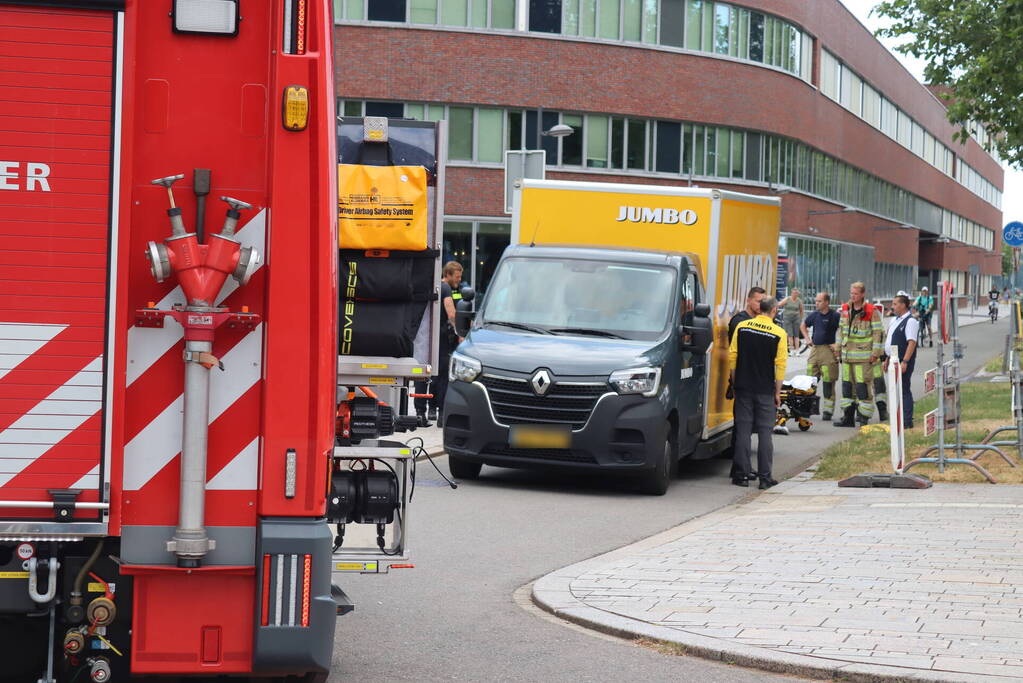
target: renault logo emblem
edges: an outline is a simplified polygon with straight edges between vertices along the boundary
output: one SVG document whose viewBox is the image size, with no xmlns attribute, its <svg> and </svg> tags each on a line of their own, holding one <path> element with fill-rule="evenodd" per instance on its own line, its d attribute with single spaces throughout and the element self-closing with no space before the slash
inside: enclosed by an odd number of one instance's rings
<svg viewBox="0 0 1023 683">
<path fill-rule="evenodd" d="M 535 394 L 539 396 L 544 396 L 549 389 L 552 383 L 549 373 L 545 370 L 542 369 L 535 372 L 530 381 Z"/>
</svg>

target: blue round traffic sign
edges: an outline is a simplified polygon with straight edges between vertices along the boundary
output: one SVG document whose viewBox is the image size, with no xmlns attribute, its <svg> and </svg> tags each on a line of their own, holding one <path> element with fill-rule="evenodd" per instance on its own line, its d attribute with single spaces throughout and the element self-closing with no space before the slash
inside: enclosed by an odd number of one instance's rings
<svg viewBox="0 0 1023 683">
<path fill-rule="evenodd" d="M 1013 247 L 1019 247 L 1023 246 L 1023 222 L 1014 221 L 1007 224 L 1003 229 L 1003 240 L 1006 245 Z"/>
</svg>

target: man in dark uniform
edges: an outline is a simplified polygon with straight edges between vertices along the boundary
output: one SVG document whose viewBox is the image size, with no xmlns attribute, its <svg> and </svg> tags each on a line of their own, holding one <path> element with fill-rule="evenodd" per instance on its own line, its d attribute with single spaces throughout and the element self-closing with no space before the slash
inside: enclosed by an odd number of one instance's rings
<svg viewBox="0 0 1023 683">
<path fill-rule="evenodd" d="M 819 379 L 822 385 L 823 400 L 822 405 L 822 420 L 831 421 L 835 402 L 835 390 L 839 368 L 836 353 L 836 336 L 840 319 L 839 313 L 830 307 L 830 293 L 820 291 L 815 298 L 816 309 L 807 316 L 801 326 L 803 337 L 810 340 L 811 351 L 807 365 L 807 373 Z M 812 338 L 808 329 L 812 327 Z"/>
<path fill-rule="evenodd" d="M 432 399 L 417 397 L 414 401 L 419 426 L 428 426 L 433 421 L 443 421 L 443 405 L 448 383 L 448 373 L 451 353 L 461 341 L 455 330 L 455 289 L 459 286 L 463 272 L 462 266 L 457 261 L 450 261 L 443 266 L 440 296 L 441 303 L 437 376 L 431 380 L 430 384 L 424 381 L 415 383 L 416 394 L 432 393 Z M 460 293 L 456 297 L 462 299 Z M 429 403 L 429 412 L 426 411 Z"/>
<path fill-rule="evenodd" d="M 901 362 L 903 424 L 906 429 L 913 428 L 913 416 L 914 402 L 911 390 L 911 379 L 915 364 L 915 356 L 918 342 L 919 322 L 911 314 L 909 297 L 897 294 L 893 301 L 893 308 L 896 318 L 890 325 L 885 343 L 885 350 L 889 355 L 884 362 L 884 372 L 888 371 L 888 363 L 892 361 Z"/>
</svg>

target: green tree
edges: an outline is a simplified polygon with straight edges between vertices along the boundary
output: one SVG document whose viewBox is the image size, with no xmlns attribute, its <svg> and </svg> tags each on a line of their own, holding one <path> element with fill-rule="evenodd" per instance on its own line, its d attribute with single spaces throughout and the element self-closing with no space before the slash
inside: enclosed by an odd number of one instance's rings
<svg viewBox="0 0 1023 683">
<path fill-rule="evenodd" d="M 892 21 L 890 26 L 878 31 L 878 36 L 909 39 L 895 49 L 926 61 L 925 78 L 928 83 L 946 85 L 951 89 L 951 95 L 945 95 L 949 121 L 960 127 L 956 138 L 965 142 L 969 135 L 967 128 L 971 121 L 983 122 L 991 136 L 993 149 L 1007 162 L 1018 168 L 1023 167 L 1023 72 L 1023 0 L 884 0 L 873 9 L 875 13 Z"/>
<path fill-rule="evenodd" d="M 1002 276 L 1011 276 L 1015 270 L 1014 265 L 1013 248 L 1005 244 L 1002 244 Z"/>
</svg>

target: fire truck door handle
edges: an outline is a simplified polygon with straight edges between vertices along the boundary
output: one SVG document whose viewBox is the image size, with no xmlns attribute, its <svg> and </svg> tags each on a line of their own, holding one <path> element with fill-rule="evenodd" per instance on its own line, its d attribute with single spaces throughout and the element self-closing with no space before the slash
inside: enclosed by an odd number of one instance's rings
<svg viewBox="0 0 1023 683">
<path fill-rule="evenodd" d="M 37 589 L 38 583 L 38 558 L 33 557 L 28 560 L 28 568 L 29 572 L 28 583 L 28 591 L 30 596 L 33 601 L 41 604 L 50 602 L 56 596 L 57 570 L 59 566 L 57 559 L 52 557 L 48 559 L 48 581 L 47 592 L 44 594 L 40 594 Z"/>
</svg>

